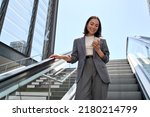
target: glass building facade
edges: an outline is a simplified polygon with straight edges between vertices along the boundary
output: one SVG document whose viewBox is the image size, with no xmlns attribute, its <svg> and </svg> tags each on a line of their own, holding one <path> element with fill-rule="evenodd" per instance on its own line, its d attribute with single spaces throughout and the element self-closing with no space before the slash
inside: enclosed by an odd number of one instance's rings
<svg viewBox="0 0 150 117">
<path fill-rule="evenodd" d="M 15 47 L 13 46 L 9 45 L 16 42 L 19 43 L 19 42 L 22 43 L 22 42 L 27 43 L 28 38 L 30 30 L 31 25 L 31 19 L 33 14 L 34 0 L 9 0 L 9 1 L 5 17 L 1 31 L 0 40 L 2 42 L 11 47 Z M 34 28 L 33 37 L 32 35 L 33 40 L 32 42 L 31 55 L 29 56 L 37 56 L 37 58 L 34 58 L 38 61 L 41 61 L 43 48 L 44 39 L 46 23 L 47 19 L 48 8 L 49 0 L 39 0 L 38 3 L 36 15 L 35 14 L 36 18 Z M 0 0 L 0 6 L 2 4 L 3 0 Z M 25 52 L 23 51 L 19 51 L 23 53 Z M 24 44 L 21 45 L 24 46 Z M 23 46 L 22 48 L 24 48 Z M 13 48 L 15 49 L 17 48 Z"/>
<path fill-rule="evenodd" d="M 150 15 L 150 0 L 147 0 L 148 4 L 149 12 Z"/>
<path fill-rule="evenodd" d="M 2 0 L 0 0 L 0 5 L 1 7 Z"/>
<path fill-rule="evenodd" d="M 29 26 L 30 24 L 30 20 L 32 12 L 33 2 L 29 1 L 28 2 L 24 0 L 10 0 L 8 6 L 4 22 L 1 34 L 0 40 L 5 43 L 5 44 L 10 45 L 10 43 L 16 41 L 20 41 L 24 40 L 25 42 L 27 39 Z"/>
</svg>

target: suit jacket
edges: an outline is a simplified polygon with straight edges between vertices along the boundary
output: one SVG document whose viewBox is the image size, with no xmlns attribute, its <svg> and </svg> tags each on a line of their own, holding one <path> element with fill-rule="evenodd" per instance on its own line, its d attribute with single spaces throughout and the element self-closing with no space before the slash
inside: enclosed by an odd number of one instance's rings
<svg viewBox="0 0 150 117">
<path fill-rule="evenodd" d="M 109 50 L 107 46 L 106 40 L 105 39 L 101 39 L 100 42 L 100 48 L 103 52 L 105 55 L 103 59 L 99 57 L 99 56 L 95 50 L 93 48 L 93 60 L 97 71 L 101 78 L 105 83 L 109 83 L 110 81 L 110 80 L 107 69 L 105 64 L 109 61 Z M 80 77 L 81 77 L 85 62 L 86 57 L 85 42 L 85 36 L 74 40 L 73 48 L 71 56 L 72 56 L 72 60 L 68 62 L 71 63 L 76 63 L 74 62 L 78 61 L 77 74 L 77 82 L 79 81 Z"/>
</svg>

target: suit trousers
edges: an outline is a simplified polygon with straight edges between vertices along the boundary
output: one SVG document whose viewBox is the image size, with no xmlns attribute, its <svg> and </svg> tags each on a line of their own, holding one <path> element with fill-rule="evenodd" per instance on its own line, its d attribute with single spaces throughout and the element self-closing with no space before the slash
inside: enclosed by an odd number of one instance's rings
<svg viewBox="0 0 150 117">
<path fill-rule="evenodd" d="M 103 82 L 96 69 L 94 64 L 93 59 L 92 57 L 88 57 L 90 58 L 86 58 L 85 65 L 83 69 L 83 71 L 81 77 L 77 83 L 77 87 L 75 96 L 75 100 L 103 100 L 107 99 L 107 96 L 109 84 Z"/>
</svg>

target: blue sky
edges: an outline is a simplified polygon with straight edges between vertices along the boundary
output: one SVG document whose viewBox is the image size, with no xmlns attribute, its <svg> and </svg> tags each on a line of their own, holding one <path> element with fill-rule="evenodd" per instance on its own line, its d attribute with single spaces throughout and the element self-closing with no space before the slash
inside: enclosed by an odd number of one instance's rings
<svg viewBox="0 0 150 117">
<path fill-rule="evenodd" d="M 83 32 L 85 24 L 85 23 L 90 16 L 95 15 L 99 17 L 101 21 L 102 25 L 102 33 L 103 37 L 107 40 L 107 42 L 110 52 L 110 59 L 121 59 L 126 58 L 126 52 L 125 54 L 126 46 L 126 38 L 129 36 L 141 36 L 139 35 L 150 37 L 150 16 L 148 8 L 147 0 L 59 0 L 58 18 L 57 23 L 56 41 L 55 48 L 55 53 L 60 54 L 72 50 L 73 43 L 74 39 L 83 36 Z"/>
</svg>

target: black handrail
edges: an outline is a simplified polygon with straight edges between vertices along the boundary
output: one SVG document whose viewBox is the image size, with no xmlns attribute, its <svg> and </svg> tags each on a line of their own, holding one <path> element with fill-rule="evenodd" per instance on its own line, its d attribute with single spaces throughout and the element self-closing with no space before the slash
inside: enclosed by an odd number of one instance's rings
<svg viewBox="0 0 150 117">
<path fill-rule="evenodd" d="M 47 58 L 49 59 L 46 59 L 38 63 L 33 64 L 19 70 L 11 72 L 6 73 L 8 74 L 0 75 L 0 91 L 6 88 L 15 83 L 15 84 L 21 82 L 19 81 L 25 80 L 34 75 L 52 66 L 50 65 L 55 62 L 57 62 L 53 60 L 55 59 Z M 71 52 L 68 52 L 64 54 L 68 54 Z"/>
<path fill-rule="evenodd" d="M 29 76 L 32 76 L 41 71 L 51 66 L 52 63 L 54 63 L 54 59 L 47 59 L 43 61 L 42 62 L 31 65 L 28 66 L 24 68 L 17 71 L 14 71 L 12 74 L 11 72 L 7 74 L 1 75 L 0 78 L 0 89 L 4 88 L 4 87 L 19 81 L 27 79 Z"/>
</svg>

